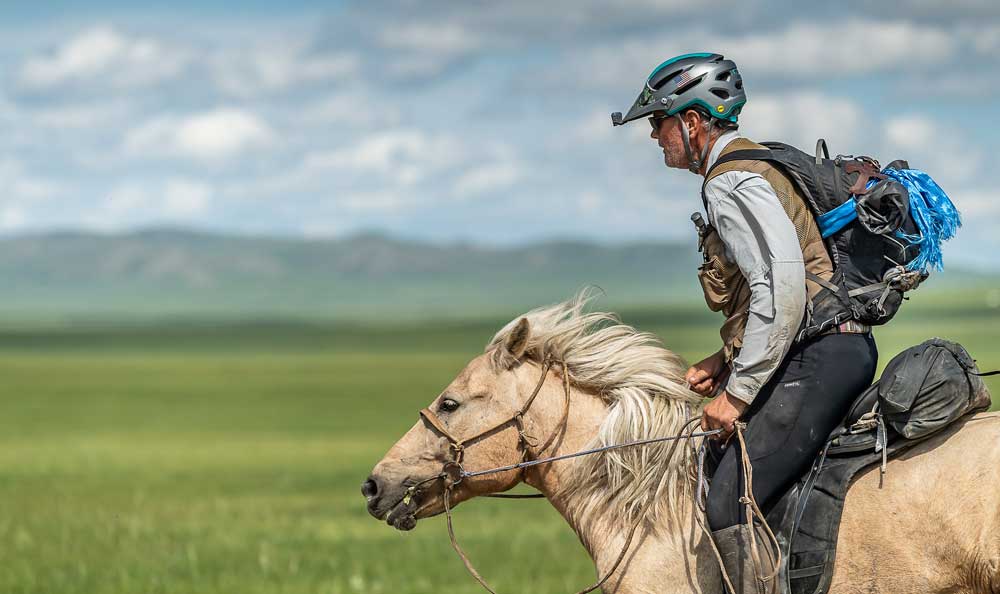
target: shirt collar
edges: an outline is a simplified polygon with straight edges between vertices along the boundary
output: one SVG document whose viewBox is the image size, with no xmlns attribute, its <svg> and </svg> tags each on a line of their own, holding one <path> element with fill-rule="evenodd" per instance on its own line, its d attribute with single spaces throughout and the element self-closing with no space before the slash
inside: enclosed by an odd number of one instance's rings
<svg viewBox="0 0 1000 594">
<path fill-rule="evenodd" d="M 736 139 L 742 137 L 738 130 L 732 130 L 726 132 L 717 138 L 710 152 L 707 162 L 705 172 L 709 171 L 721 155 L 722 152 L 729 143 Z"/>
</svg>

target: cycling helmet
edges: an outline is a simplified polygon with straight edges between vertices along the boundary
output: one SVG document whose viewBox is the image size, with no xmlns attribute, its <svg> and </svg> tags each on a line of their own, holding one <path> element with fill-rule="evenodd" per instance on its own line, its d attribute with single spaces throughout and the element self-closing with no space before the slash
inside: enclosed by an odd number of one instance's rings
<svg viewBox="0 0 1000 594">
<path fill-rule="evenodd" d="M 615 126 L 656 114 L 679 117 L 684 110 L 699 107 L 708 112 L 710 126 L 719 121 L 736 123 L 740 112 L 747 99 L 741 76 L 734 62 L 714 53 L 693 53 L 675 57 L 662 63 L 654 69 L 647 79 L 641 92 L 624 117 L 619 111 L 612 114 L 612 121 Z M 697 172 L 706 155 L 696 160 L 691 153 L 686 127 L 681 127 L 691 170 Z"/>
</svg>

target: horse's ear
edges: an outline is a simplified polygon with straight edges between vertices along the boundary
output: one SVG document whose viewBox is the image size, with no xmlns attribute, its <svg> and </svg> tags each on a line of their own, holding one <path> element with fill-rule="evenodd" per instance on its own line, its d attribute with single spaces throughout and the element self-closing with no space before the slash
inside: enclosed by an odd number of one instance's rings
<svg viewBox="0 0 1000 594">
<path fill-rule="evenodd" d="M 528 346 L 530 335 L 530 328 L 528 320 L 522 317 L 517 323 L 508 335 L 504 346 L 513 359 L 519 361 L 525 353 Z"/>
</svg>

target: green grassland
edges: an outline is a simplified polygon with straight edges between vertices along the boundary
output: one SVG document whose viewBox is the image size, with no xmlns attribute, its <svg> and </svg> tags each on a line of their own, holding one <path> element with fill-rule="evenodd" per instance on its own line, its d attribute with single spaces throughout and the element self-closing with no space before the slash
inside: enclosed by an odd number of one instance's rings
<svg viewBox="0 0 1000 594">
<path fill-rule="evenodd" d="M 423 520 L 412 533 L 399 533 L 368 516 L 358 489 L 376 460 L 416 421 L 416 413 L 478 352 L 504 320 L 367 326 L 275 322 L 246 324 L 166 323 L 155 325 L 17 327 L 0 334 L 0 593 L 99 593 L 220 592 L 224 593 L 479 592 L 450 548 L 442 518 Z M 458 534 L 480 569 L 500 591 L 573 592 L 594 578 L 589 562 L 572 532 L 544 502 L 483 500 L 466 503 L 456 513 Z M 901 314 L 899 321 L 877 332 L 883 364 L 901 348 L 935 335 L 961 340 L 986 369 L 1000 368 L 1000 313 L 975 297 L 930 303 Z M 715 320 L 694 307 L 667 311 L 655 307 L 622 313 L 625 320 L 660 335 L 666 344 L 692 361 L 716 348 Z M 991 390 L 1000 395 L 1000 382 L 990 379 Z"/>
</svg>

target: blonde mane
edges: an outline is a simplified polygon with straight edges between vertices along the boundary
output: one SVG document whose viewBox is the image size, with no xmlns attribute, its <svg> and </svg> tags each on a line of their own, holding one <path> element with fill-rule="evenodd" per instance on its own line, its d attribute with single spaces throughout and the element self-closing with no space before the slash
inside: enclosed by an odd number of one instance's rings
<svg viewBox="0 0 1000 594">
<path fill-rule="evenodd" d="M 533 310 L 511 321 L 493 337 L 486 349 L 497 368 L 504 368 L 510 355 L 502 345 L 521 317 L 527 318 L 530 328 L 527 357 L 542 362 L 547 356 L 566 363 L 573 386 L 598 395 L 609 405 L 609 411 L 590 447 L 594 447 L 678 434 L 700 404 L 702 398 L 685 387 L 684 374 L 688 367 L 682 358 L 663 347 L 658 338 L 623 323 L 614 314 L 583 311 L 594 293 L 586 289 L 569 301 Z M 657 526 L 678 506 L 673 504 L 689 494 L 691 482 L 687 477 L 688 444 L 684 442 L 667 442 L 659 444 L 614 450 L 603 454 L 576 458 L 566 488 L 571 504 L 570 513 L 580 519 L 600 517 L 607 521 L 633 521 L 648 507 L 646 521 Z"/>
</svg>

